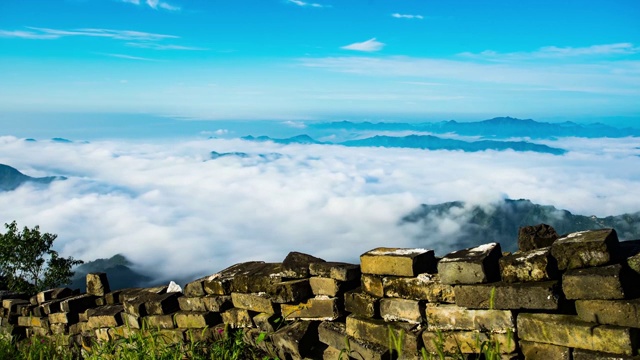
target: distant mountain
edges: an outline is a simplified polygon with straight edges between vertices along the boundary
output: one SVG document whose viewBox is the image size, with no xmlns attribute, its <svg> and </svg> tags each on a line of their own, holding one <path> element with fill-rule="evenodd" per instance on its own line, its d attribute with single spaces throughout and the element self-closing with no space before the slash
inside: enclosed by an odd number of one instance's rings
<svg viewBox="0 0 640 360">
<path fill-rule="evenodd" d="M 309 127 L 320 129 L 336 129 L 356 131 L 416 131 L 429 132 L 437 134 L 453 133 L 466 136 L 477 136 L 503 138 L 516 137 L 527 137 L 541 139 L 545 138 L 568 137 L 600 138 L 605 137 L 618 138 L 632 136 L 640 136 L 640 129 L 630 128 L 618 128 L 599 123 L 582 125 L 572 122 L 553 123 L 541 122 L 529 119 L 520 119 L 508 117 L 498 117 L 492 119 L 474 122 L 458 122 L 454 120 L 438 122 L 408 123 L 374 123 L 368 122 L 356 123 L 347 121 L 326 123 L 309 124 Z"/>
<path fill-rule="evenodd" d="M 83 292 L 86 291 L 86 276 L 88 273 L 103 272 L 107 273 L 108 278 L 111 290 L 116 290 L 126 288 L 147 286 L 152 278 L 137 272 L 131 269 L 132 263 L 121 254 L 118 254 L 108 259 L 98 259 L 81 265 L 74 269 L 75 273 L 71 283 L 68 287 L 75 289 L 79 289 Z"/>
<path fill-rule="evenodd" d="M 512 150 L 521 152 L 525 151 L 529 151 L 559 155 L 566 153 L 564 149 L 550 147 L 546 145 L 537 144 L 521 141 L 517 142 L 509 141 L 495 141 L 491 140 L 475 141 L 470 142 L 466 141 L 450 139 L 445 139 L 429 135 L 411 135 L 403 137 L 378 136 L 357 140 L 349 140 L 340 144 L 353 147 L 358 146 L 393 147 L 396 148 L 415 148 L 433 150 L 461 150 L 467 152 L 473 152 L 489 150 Z"/>
<path fill-rule="evenodd" d="M 249 141 L 264 142 L 269 141 L 280 144 L 325 144 L 315 140 L 309 136 L 305 134 L 302 135 L 300 135 L 288 138 L 282 139 L 271 138 L 267 136 L 263 136 L 255 137 L 251 136 L 251 135 L 243 137 L 241 139 Z"/>
<path fill-rule="evenodd" d="M 282 144 L 326 144 L 341 145 L 351 147 L 377 147 L 400 148 L 412 148 L 434 150 L 459 150 L 469 152 L 473 152 L 489 150 L 496 150 L 501 151 L 505 150 L 524 151 L 529 151 L 559 155 L 566 153 L 563 149 L 551 147 L 544 145 L 521 141 L 516 142 L 512 141 L 496 141 L 492 140 L 474 141 L 467 141 L 441 138 L 429 135 L 411 135 L 403 137 L 383 136 L 375 136 L 367 138 L 355 140 L 351 140 L 339 143 L 320 142 L 313 139 L 306 135 L 302 135 L 285 139 L 273 139 L 267 136 L 262 136 L 258 137 L 248 136 L 242 138 L 243 140 L 264 142 L 265 141 L 271 141 Z"/>
<path fill-rule="evenodd" d="M 0 164 L 0 191 L 11 191 L 26 183 L 44 184 L 48 184 L 56 180 L 62 180 L 66 179 L 65 177 L 55 176 L 37 178 L 28 176 L 22 173 L 16 169 L 8 165 Z"/>
<path fill-rule="evenodd" d="M 283 154 L 275 153 L 260 154 L 252 155 L 247 153 L 241 152 L 230 152 L 220 153 L 215 151 L 211 151 L 210 154 L 211 159 L 213 160 L 226 157 L 249 158 L 253 156 L 263 160 L 269 161 L 273 161 L 282 158 Z"/>
<path fill-rule="evenodd" d="M 451 242 L 445 246 L 456 248 L 473 246 L 496 241 L 501 243 L 503 250 L 510 251 L 517 251 L 517 239 L 519 227 L 545 223 L 554 227 L 558 234 L 563 234 L 590 229 L 615 228 L 621 241 L 640 239 L 640 212 L 600 218 L 595 216 L 576 215 L 566 210 L 561 210 L 551 206 L 539 205 L 523 199 L 517 200 L 508 199 L 488 206 L 468 206 L 462 202 L 450 202 L 433 205 L 423 205 L 401 219 L 401 223 L 416 223 L 421 225 L 424 231 L 422 235 L 423 239 L 429 239 L 440 230 L 443 223 L 454 224 L 458 230 L 448 236 Z"/>
</svg>

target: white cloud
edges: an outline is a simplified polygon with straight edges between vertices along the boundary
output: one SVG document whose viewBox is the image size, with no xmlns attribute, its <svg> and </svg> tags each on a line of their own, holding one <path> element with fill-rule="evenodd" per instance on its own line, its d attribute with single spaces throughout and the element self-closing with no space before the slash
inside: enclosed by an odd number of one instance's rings
<svg viewBox="0 0 640 360">
<path fill-rule="evenodd" d="M 15 220 L 22 226 L 40 225 L 42 230 L 59 234 L 56 245 L 63 255 L 90 260 L 122 253 L 144 268 L 166 279 L 211 274 L 233 263 L 250 260 L 281 261 L 289 251 L 303 251 L 329 260 L 357 262 L 359 254 L 378 246 L 416 246 L 436 248 L 440 256 L 466 214 L 462 208 L 452 219 L 434 222 L 434 232 L 420 239 L 415 238 L 424 230 L 413 225 L 399 226 L 398 220 L 421 204 L 461 200 L 486 205 L 503 198 L 526 198 L 582 214 L 608 215 L 638 211 L 640 192 L 640 169 L 637 165 L 637 139 L 562 139 L 552 145 L 573 149 L 565 157 L 531 153 L 499 152 L 469 153 L 404 149 L 348 148 L 337 146 L 286 146 L 230 140 L 103 141 L 67 144 L 40 141 L 33 143 L 10 137 L 0 137 L 0 163 L 11 165 L 32 176 L 65 175 L 70 179 L 44 187 L 22 187 L 15 191 L 0 193 L 0 203 L 13 205 L 0 208 L 0 220 L 4 222 Z M 258 159 L 226 157 L 207 162 L 210 151 L 256 154 L 281 153 L 282 157 L 268 161 Z"/>
<path fill-rule="evenodd" d="M 158 50 L 172 50 L 195 51 L 205 51 L 210 49 L 198 47 L 185 46 L 170 44 L 161 44 L 149 42 L 139 42 L 141 43 L 134 42 L 130 42 L 125 45 L 132 47 L 149 49 Z"/>
<path fill-rule="evenodd" d="M 321 8 L 328 7 L 328 6 L 317 3 L 309 3 L 304 1 L 298 0 L 287 0 L 288 3 L 290 3 L 303 7 L 308 7 Z"/>
<path fill-rule="evenodd" d="M 149 58 L 134 56 L 123 54 L 118 54 L 106 53 L 102 55 L 104 55 L 117 58 L 130 60 L 145 61 L 157 61 L 159 60 Z"/>
<path fill-rule="evenodd" d="M 501 60 L 505 61 L 512 60 L 541 59 L 554 59 L 584 57 L 604 56 L 627 55 L 631 55 L 640 53 L 640 48 L 631 43 L 618 43 L 594 45 L 586 47 L 564 47 L 550 46 L 542 47 L 535 51 L 529 52 L 523 52 L 501 53 L 491 50 L 486 50 L 479 53 L 473 53 L 467 52 L 459 54 L 461 56 L 475 58 L 494 60 Z"/>
<path fill-rule="evenodd" d="M 174 39 L 179 37 L 177 36 L 128 30 L 100 29 L 102 28 L 87 28 L 68 30 L 63 30 L 46 28 L 28 27 L 32 32 L 33 36 L 41 36 L 38 38 L 47 39 L 54 39 L 63 37 L 78 36 L 110 38 L 120 40 L 151 41 L 158 41 L 166 39 Z"/>
<path fill-rule="evenodd" d="M 372 38 L 363 42 L 355 43 L 351 44 L 341 47 L 341 49 L 358 51 L 367 52 L 375 52 L 381 50 L 385 45 L 385 44 L 376 40 L 376 38 Z"/>
<path fill-rule="evenodd" d="M 390 15 L 393 16 L 391 17 L 402 19 L 417 19 L 421 20 L 424 19 L 424 16 L 416 14 L 417 15 L 407 14 L 394 13 Z"/>
<path fill-rule="evenodd" d="M 484 85 L 494 87 L 500 85 L 521 86 L 523 91 L 560 91 L 599 94 L 640 95 L 640 90 L 637 86 L 640 81 L 640 61 L 617 61 L 606 62 L 602 61 L 597 64 L 567 63 L 543 63 L 532 65 L 526 62 L 489 63 L 466 59 L 453 60 L 434 58 L 416 58 L 395 56 L 382 58 L 376 57 L 349 57 L 307 58 L 299 60 L 303 66 L 326 69 L 331 71 L 354 74 L 371 77 L 395 77 L 406 78 L 410 81 L 447 82 L 465 83 L 466 87 Z"/>
<path fill-rule="evenodd" d="M 304 122 L 288 120 L 288 121 L 281 122 L 283 123 L 283 124 L 293 128 L 302 129 L 303 129 L 307 127 L 304 123 Z"/>
<path fill-rule="evenodd" d="M 166 2 L 163 2 L 159 0 L 145 0 L 145 4 L 151 8 L 155 10 L 159 9 L 159 8 L 170 11 L 178 11 L 182 9 L 178 6 L 172 5 Z M 121 0 L 122 2 L 136 5 L 140 5 L 142 4 L 140 0 Z"/>
<path fill-rule="evenodd" d="M 0 30 L 0 37 L 12 38 L 35 39 L 54 39 L 59 38 L 59 36 L 51 34 L 35 32 L 31 31 L 23 31 L 15 30 L 17 31 Z"/>
</svg>

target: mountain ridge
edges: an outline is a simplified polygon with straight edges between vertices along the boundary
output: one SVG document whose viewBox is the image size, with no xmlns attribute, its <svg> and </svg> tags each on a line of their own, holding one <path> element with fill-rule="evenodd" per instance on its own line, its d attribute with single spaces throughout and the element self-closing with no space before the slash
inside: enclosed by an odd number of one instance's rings
<svg viewBox="0 0 640 360">
<path fill-rule="evenodd" d="M 57 180 L 65 180 L 67 177 L 60 176 L 36 177 L 32 177 L 24 174 L 15 168 L 4 164 L 0 164 L 0 191 L 13 191 L 22 185 L 27 183 L 44 184 L 48 184 Z"/>
<path fill-rule="evenodd" d="M 459 122 L 454 120 L 435 122 L 405 123 L 367 122 L 356 122 L 346 121 L 310 124 L 311 128 L 328 130 L 333 129 L 343 130 L 374 131 L 401 131 L 405 130 L 429 132 L 437 134 L 453 133 L 465 136 L 477 136 L 502 138 L 517 137 L 525 137 L 539 139 L 546 139 L 558 137 L 576 137 L 597 138 L 606 137 L 617 138 L 631 136 L 640 136 L 640 129 L 628 127 L 618 128 L 600 123 L 582 124 L 567 121 L 559 123 L 542 122 L 531 119 L 520 119 L 507 116 L 472 122 Z"/>
</svg>

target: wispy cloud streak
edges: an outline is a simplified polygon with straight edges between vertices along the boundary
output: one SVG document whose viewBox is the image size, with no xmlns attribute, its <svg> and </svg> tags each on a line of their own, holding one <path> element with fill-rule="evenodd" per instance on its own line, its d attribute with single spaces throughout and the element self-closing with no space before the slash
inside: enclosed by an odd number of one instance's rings
<svg viewBox="0 0 640 360">
<path fill-rule="evenodd" d="M 371 39 L 361 42 L 354 43 L 341 47 L 341 49 L 357 51 L 368 52 L 375 52 L 381 50 L 385 45 L 384 43 L 380 42 L 375 38 L 371 38 Z"/>
<path fill-rule="evenodd" d="M 170 11 L 178 11 L 182 9 L 178 6 L 172 5 L 166 2 L 163 2 L 159 0 L 148 0 L 144 1 L 144 4 L 155 10 L 160 9 L 158 8 Z M 139 0 L 121 0 L 122 2 L 137 5 L 143 5 L 143 3 Z"/>
<path fill-rule="evenodd" d="M 141 41 L 160 41 L 166 39 L 175 39 L 179 38 L 178 36 L 145 32 L 129 30 L 121 30 L 94 28 L 85 28 L 68 30 L 34 27 L 27 27 L 28 31 L 15 30 L 17 31 L 0 30 L 0 37 L 10 37 L 30 39 L 57 39 L 65 37 L 100 37 L 120 40 Z"/>
<path fill-rule="evenodd" d="M 564 47 L 550 46 L 542 47 L 535 51 L 531 52 L 520 52 L 502 53 L 491 50 L 486 50 L 479 53 L 464 52 L 458 55 L 466 57 L 481 59 L 498 60 L 522 60 L 531 59 L 535 60 L 547 58 L 550 59 L 588 57 L 626 55 L 632 55 L 640 53 L 640 48 L 631 43 L 626 42 L 624 43 L 602 44 L 585 47 Z"/>
<path fill-rule="evenodd" d="M 406 14 L 395 13 L 391 14 L 392 17 L 400 19 L 417 19 L 421 20 L 424 19 L 424 16 L 417 14 L 416 15 L 410 14 Z"/>
<path fill-rule="evenodd" d="M 328 7 L 328 6 L 317 3 L 309 3 L 304 1 L 298 0 L 287 0 L 288 3 L 290 3 L 303 7 L 323 8 Z"/>
</svg>

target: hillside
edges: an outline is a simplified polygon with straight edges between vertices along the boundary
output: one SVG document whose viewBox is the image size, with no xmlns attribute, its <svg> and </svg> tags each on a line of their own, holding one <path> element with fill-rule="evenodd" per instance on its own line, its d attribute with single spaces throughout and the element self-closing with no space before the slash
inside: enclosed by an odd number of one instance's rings
<svg viewBox="0 0 640 360">
<path fill-rule="evenodd" d="M 53 176 L 37 178 L 35 177 L 31 177 L 22 173 L 16 169 L 8 165 L 0 164 L 0 191 L 11 191 L 26 183 L 44 184 L 48 184 L 56 180 L 64 180 L 64 177 Z"/>
<path fill-rule="evenodd" d="M 489 242 L 500 242 L 504 250 L 513 251 L 517 246 L 517 237 L 519 227 L 543 223 L 553 226 L 559 234 L 564 234 L 584 230 L 608 228 L 615 228 L 621 240 L 631 240 L 640 239 L 640 212 L 600 218 L 595 216 L 588 216 L 573 214 L 566 210 L 558 209 L 552 206 L 540 205 L 524 199 L 516 200 L 507 199 L 489 207 L 471 206 L 466 208 L 464 202 L 450 202 L 433 205 L 423 204 L 417 209 L 402 218 L 401 222 L 420 224 L 425 230 L 424 236 L 428 238 L 429 234 L 442 220 L 452 221 L 460 225 L 460 230 L 451 236 L 452 243 L 446 245 L 455 247 L 462 246 L 472 246 Z"/>
<path fill-rule="evenodd" d="M 109 278 L 111 290 L 115 290 L 124 288 L 145 286 L 153 279 L 136 271 L 131 268 L 133 264 L 121 254 L 117 254 L 112 257 L 107 259 L 99 259 L 91 261 L 79 266 L 74 270 L 75 274 L 68 286 L 73 289 L 79 289 L 83 292 L 86 291 L 86 282 L 85 278 L 88 273 L 101 272 L 106 272 Z"/>
</svg>

